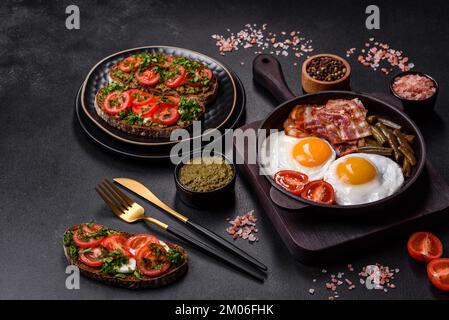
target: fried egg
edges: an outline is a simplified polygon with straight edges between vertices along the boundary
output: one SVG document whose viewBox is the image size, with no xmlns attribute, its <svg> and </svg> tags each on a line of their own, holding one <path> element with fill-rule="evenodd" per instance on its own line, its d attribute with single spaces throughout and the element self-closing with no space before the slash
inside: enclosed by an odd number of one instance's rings
<svg viewBox="0 0 449 320">
<path fill-rule="evenodd" d="M 292 170 L 300 172 L 307 175 L 310 180 L 322 179 L 330 164 L 335 160 L 336 156 L 334 149 L 326 140 L 315 137 L 296 138 L 296 137 L 287 136 L 284 131 L 280 131 L 271 134 L 263 142 L 260 150 L 259 159 L 265 174 L 272 176 L 279 171 L 284 170 Z"/>
<path fill-rule="evenodd" d="M 391 195 L 402 186 L 404 179 L 401 169 L 398 164 L 389 158 L 379 155 L 358 153 L 354 153 L 342 157 L 333 162 L 324 176 L 324 180 L 331 184 L 335 190 L 336 203 L 342 205 L 352 205 L 368 203 L 382 199 Z"/>
</svg>

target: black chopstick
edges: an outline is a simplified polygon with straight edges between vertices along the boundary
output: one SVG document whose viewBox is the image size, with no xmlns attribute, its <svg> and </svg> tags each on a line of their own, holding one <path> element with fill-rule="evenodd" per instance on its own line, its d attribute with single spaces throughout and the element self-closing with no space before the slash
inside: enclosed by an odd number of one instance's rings
<svg viewBox="0 0 449 320">
<path fill-rule="evenodd" d="M 220 236 L 212 231 L 194 222 L 189 219 L 185 223 L 194 229 L 199 233 L 207 237 L 229 251 L 231 251 L 242 259 L 251 264 L 262 270 L 267 270 L 267 266 L 251 256 L 241 249 L 237 247 Z"/>
<path fill-rule="evenodd" d="M 193 238 L 186 234 L 170 226 L 166 230 L 171 234 L 180 239 L 190 244 L 204 252 L 208 255 L 217 259 L 251 276 L 257 280 L 262 282 L 264 281 L 264 277 L 256 271 L 244 265 L 239 264 L 224 256 L 215 251 L 215 250 L 202 242 L 198 240 Z"/>
</svg>

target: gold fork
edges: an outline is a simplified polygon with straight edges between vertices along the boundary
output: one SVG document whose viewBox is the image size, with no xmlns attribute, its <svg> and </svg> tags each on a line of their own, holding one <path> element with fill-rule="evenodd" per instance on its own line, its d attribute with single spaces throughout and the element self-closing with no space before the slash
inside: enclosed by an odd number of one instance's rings
<svg viewBox="0 0 449 320">
<path fill-rule="evenodd" d="M 244 272 L 258 280 L 264 282 L 264 277 L 247 266 L 235 262 L 227 257 L 220 254 L 215 249 L 200 241 L 152 217 L 146 216 L 144 208 L 137 203 L 133 201 L 108 180 L 104 179 L 95 189 L 100 196 L 111 209 L 116 216 L 128 223 L 133 223 L 139 221 L 146 221 L 157 226 L 178 238 L 190 244 L 204 252 L 208 255 L 230 265 L 239 270 Z"/>
</svg>

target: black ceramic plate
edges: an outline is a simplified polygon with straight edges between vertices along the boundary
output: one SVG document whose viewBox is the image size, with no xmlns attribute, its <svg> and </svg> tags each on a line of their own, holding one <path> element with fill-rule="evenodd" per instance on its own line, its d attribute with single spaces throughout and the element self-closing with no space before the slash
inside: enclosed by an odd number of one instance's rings
<svg viewBox="0 0 449 320">
<path fill-rule="evenodd" d="M 82 109 L 81 102 L 81 86 L 76 97 L 75 106 L 75 115 L 82 129 L 92 141 L 109 151 L 119 155 L 135 159 L 150 160 L 164 160 L 168 159 L 172 145 L 150 146 L 143 146 L 125 143 L 112 137 L 92 122 Z M 243 121 L 245 114 L 246 97 L 243 85 L 238 77 L 232 73 L 233 79 L 236 85 L 236 106 L 228 121 L 223 125 L 222 129 L 230 129 L 235 128 Z"/>
<path fill-rule="evenodd" d="M 236 107 L 237 99 L 236 84 L 232 76 L 230 71 L 217 61 L 200 53 L 186 49 L 166 46 L 146 46 L 127 50 L 116 53 L 103 59 L 92 68 L 86 78 L 81 90 L 81 108 L 91 122 L 111 137 L 124 143 L 143 146 L 155 146 L 174 145 L 177 141 L 172 141 L 168 138 L 151 138 L 141 137 L 129 134 L 111 126 L 98 116 L 95 110 L 95 96 L 99 89 L 107 85 L 109 81 L 108 74 L 111 67 L 120 60 L 130 55 L 140 52 L 158 52 L 174 56 L 184 57 L 201 62 L 210 68 L 213 72 L 218 81 L 218 94 L 214 102 L 207 106 L 202 125 L 202 130 L 213 129 L 221 129 L 230 119 Z M 195 138 L 191 135 L 190 139 Z"/>
</svg>

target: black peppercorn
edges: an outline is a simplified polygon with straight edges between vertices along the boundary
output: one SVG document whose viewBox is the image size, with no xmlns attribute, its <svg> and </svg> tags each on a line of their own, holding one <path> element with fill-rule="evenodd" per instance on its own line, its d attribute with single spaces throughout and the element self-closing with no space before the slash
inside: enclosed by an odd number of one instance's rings
<svg viewBox="0 0 449 320">
<path fill-rule="evenodd" d="M 317 80 L 330 82 L 338 80 L 344 77 L 346 73 L 346 68 L 342 61 L 326 56 L 322 56 L 324 57 L 319 57 L 312 59 L 306 67 L 307 73 L 313 78 Z"/>
</svg>

